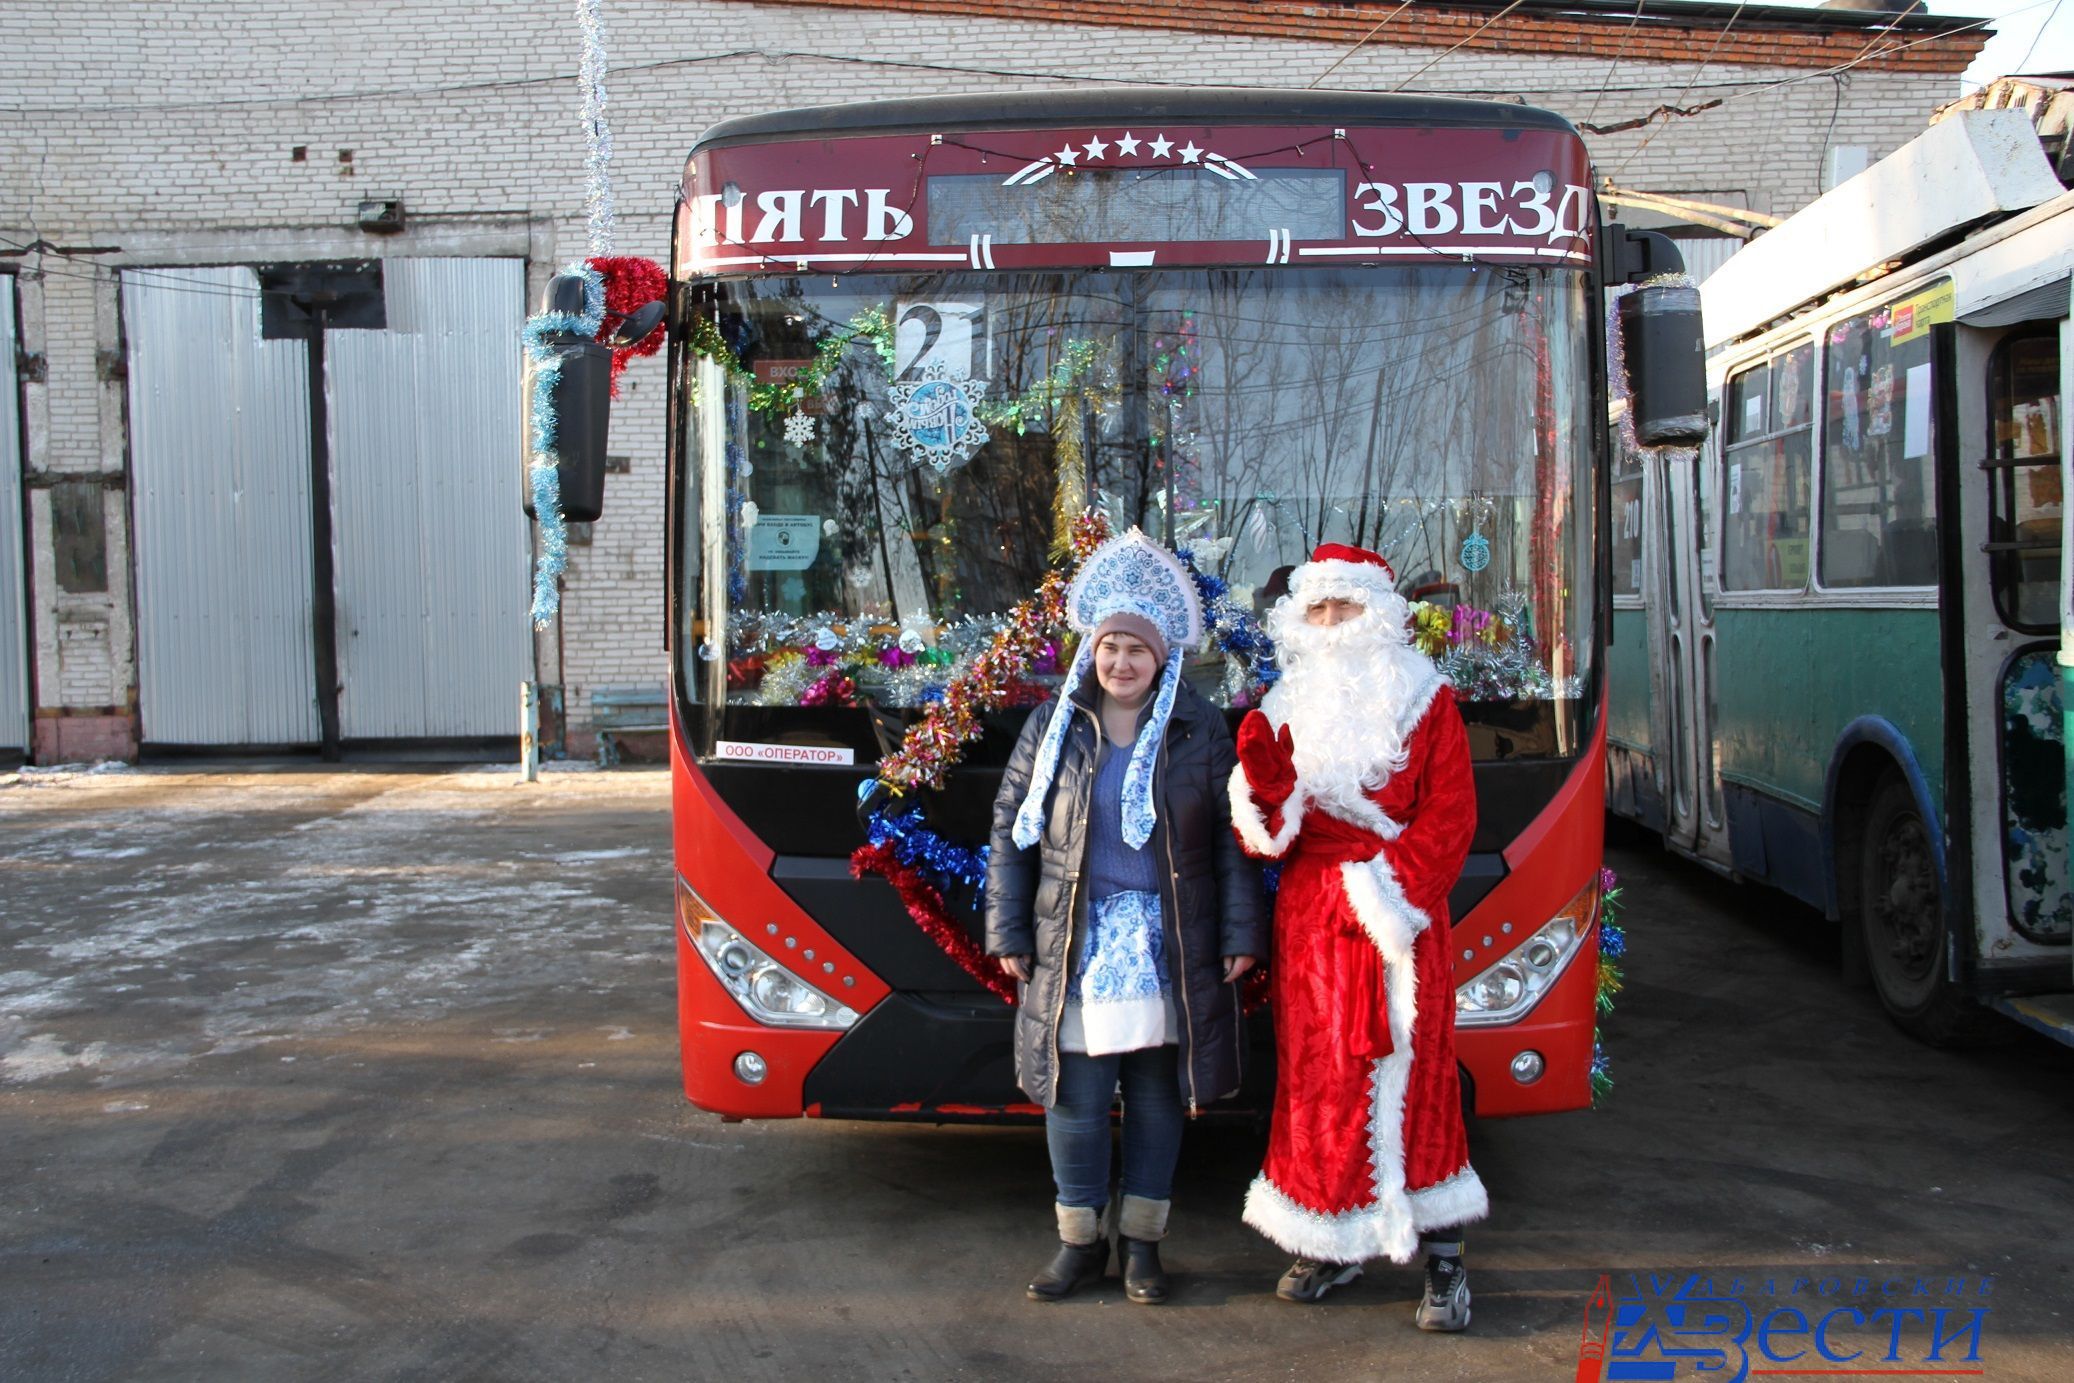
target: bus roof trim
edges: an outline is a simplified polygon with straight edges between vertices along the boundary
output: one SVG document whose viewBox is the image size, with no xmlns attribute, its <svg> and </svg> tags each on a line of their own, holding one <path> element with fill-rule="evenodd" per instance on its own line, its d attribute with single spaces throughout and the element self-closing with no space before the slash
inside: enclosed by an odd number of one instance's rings
<svg viewBox="0 0 2074 1383">
<path fill-rule="evenodd" d="M 1014 129 L 1077 128 L 1095 124 L 1154 121 L 1203 125 L 1409 125 L 1439 123 L 1454 127 L 1546 130 L 1577 134 L 1573 124 L 1558 114 L 1527 105 L 1457 98 L 1300 89 L 1143 86 L 923 97 L 805 107 L 734 118 L 711 127 L 694 142 L 691 157 L 708 148 L 803 139 Z"/>
</svg>

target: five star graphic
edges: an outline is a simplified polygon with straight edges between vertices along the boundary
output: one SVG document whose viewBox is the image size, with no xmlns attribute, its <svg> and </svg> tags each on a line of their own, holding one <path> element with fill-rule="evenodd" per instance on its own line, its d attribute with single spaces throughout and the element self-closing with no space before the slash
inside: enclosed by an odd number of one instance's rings
<svg viewBox="0 0 2074 1383">
<path fill-rule="evenodd" d="M 1112 146 L 1118 159 L 1136 156 L 1142 146 L 1151 159 L 1167 160 L 1176 156 L 1182 164 L 1199 165 L 1222 157 L 1210 150 L 1199 146 L 1192 140 L 1178 147 L 1162 133 L 1149 141 L 1143 140 L 1133 132 L 1128 131 L 1110 141 L 1097 136 L 1076 147 L 1070 143 L 1046 156 L 1055 166 L 1073 168 L 1085 163 L 1094 164 L 1107 158 Z"/>
</svg>

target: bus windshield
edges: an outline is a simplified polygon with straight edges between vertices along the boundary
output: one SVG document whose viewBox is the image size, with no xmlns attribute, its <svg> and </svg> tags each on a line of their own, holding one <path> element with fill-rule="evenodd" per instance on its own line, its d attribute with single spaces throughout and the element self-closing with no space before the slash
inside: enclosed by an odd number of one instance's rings
<svg viewBox="0 0 2074 1383">
<path fill-rule="evenodd" d="M 703 353 L 687 356 L 680 455 L 697 463 L 685 492 L 680 688 L 716 710 L 861 707 L 912 714 L 984 649 L 1008 611 L 1061 559 L 1062 522 L 1088 505 L 1188 552 L 1243 611 L 1258 616 L 1318 542 L 1351 543 L 1385 553 L 1418 611 L 1415 632 L 1455 683 L 1481 760 L 1579 753 L 1591 687 L 1593 535 L 1589 285 L 1581 269 L 1432 265 L 760 277 L 717 280 Z M 1238 662 L 1209 646 L 1189 675 L 1219 705 L 1245 705 L 1250 690 Z M 1055 655 L 1013 690 L 1027 703 L 1057 684 Z M 812 386 L 796 401 L 784 386 L 802 378 Z"/>
</svg>

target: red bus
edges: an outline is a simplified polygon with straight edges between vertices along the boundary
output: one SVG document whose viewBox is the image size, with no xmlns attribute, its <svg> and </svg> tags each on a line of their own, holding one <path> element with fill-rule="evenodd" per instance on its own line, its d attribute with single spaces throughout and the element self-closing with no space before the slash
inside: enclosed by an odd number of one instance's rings
<svg viewBox="0 0 2074 1383">
<path fill-rule="evenodd" d="M 1481 820 L 1454 898 L 1460 1060 L 1478 1113 L 1513 1116 L 1589 1104 L 1602 840 L 1608 419 L 1604 327 L 1608 287 L 1679 267 L 1667 241 L 1600 224 L 1584 143 L 1560 116 L 1518 105 L 1348 93 L 1137 89 L 904 100 L 780 112 L 727 121 L 699 138 L 686 163 L 673 236 L 669 322 L 668 573 L 679 1000 L 685 1093 L 725 1116 L 970 1120 L 1035 1118 L 1010 1069 L 1011 1010 L 951 961 L 882 878 L 851 876 L 861 799 L 878 764 L 1054 566 L 1067 517 L 1091 507 L 1188 551 L 1243 615 L 1265 608 L 1279 571 L 1329 539 L 1384 551 L 1421 607 L 1418 632 L 1456 682 L 1474 746 Z M 941 840 L 981 845 L 1007 749 L 1059 666 L 1042 655 L 938 788 L 908 794 Z M 1212 644 L 1188 673 L 1236 721 L 1258 689 L 1242 660 Z M 1236 1106 L 1265 1109 L 1273 1062 L 1255 1059 Z M 978 938 L 977 892 L 950 885 L 949 914 Z"/>
</svg>

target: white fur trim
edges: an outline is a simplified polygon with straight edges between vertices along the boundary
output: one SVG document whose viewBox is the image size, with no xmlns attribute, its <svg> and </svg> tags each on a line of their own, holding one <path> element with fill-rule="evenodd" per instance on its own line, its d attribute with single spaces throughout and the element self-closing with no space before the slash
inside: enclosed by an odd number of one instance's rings
<svg viewBox="0 0 2074 1383">
<path fill-rule="evenodd" d="M 1388 841 L 1396 839 L 1404 828 L 1382 811 L 1372 797 L 1355 786 L 1349 787 L 1338 784 L 1322 784 L 1310 779 L 1299 779 L 1298 790 L 1327 814 L 1368 830 Z"/>
<path fill-rule="evenodd" d="M 1313 605 L 1322 600 L 1335 598 L 1355 601 L 1366 605 L 1385 595 L 1395 594 L 1395 582 L 1385 568 L 1378 565 L 1337 560 L 1305 562 L 1292 573 L 1289 588 L 1290 598 L 1303 606 Z"/>
<path fill-rule="evenodd" d="M 1411 943 L 1431 920 L 1407 901 L 1386 860 L 1380 853 L 1369 861 L 1344 864 L 1340 873 L 1357 916 L 1384 958 L 1385 990 L 1392 1052 L 1374 1063 L 1368 1132 L 1374 1180 L 1373 1203 L 1332 1215 L 1298 1206 L 1262 1173 L 1249 1191 L 1243 1219 L 1286 1251 L 1323 1261 L 1349 1263 L 1382 1256 L 1403 1264 L 1416 1256 L 1420 1231 L 1478 1219 L 1488 1213 L 1487 1195 L 1471 1167 L 1436 1185 L 1408 1195 L 1405 1188 L 1403 1117 L 1412 1059 L 1412 1031 L 1417 1018 L 1417 981 Z"/>
<path fill-rule="evenodd" d="M 1399 1262 L 1408 1262 L 1416 1250 L 1419 1235 L 1410 1222 L 1408 1205 L 1379 1203 L 1332 1216 L 1309 1210 L 1292 1201 L 1263 1174 L 1256 1177 L 1247 1194 L 1243 1214 L 1244 1221 L 1289 1254 L 1329 1263 L 1356 1263 L 1384 1256 Z"/>
<path fill-rule="evenodd" d="M 1354 913 L 1390 968 L 1409 967 L 1413 964 L 1412 943 L 1431 924 L 1428 914 L 1411 904 L 1384 855 L 1379 853 L 1367 861 L 1350 861 L 1340 866 L 1342 881 Z"/>
<path fill-rule="evenodd" d="M 1099 1211 L 1093 1207 L 1073 1207 L 1055 1203 L 1055 1210 L 1059 1235 L 1062 1242 L 1079 1246 L 1093 1245 L 1103 1237 Z"/>
<path fill-rule="evenodd" d="M 1135 1240 L 1157 1242 L 1166 1238 L 1171 1202 L 1166 1199 L 1149 1199 L 1126 1193 L 1122 1198 L 1117 1224 L 1119 1234 Z"/>
<path fill-rule="evenodd" d="M 1444 1229 L 1485 1219 L 1489 1214 L 1488 1192 L 1472 1167 L 1465 1166 L 1462 1170 L 1435 1185 L 1408 1193 L 1414 1227 L 1421 1231 Z"/>
<path fill-rule="evenodd" d="M 1255 855 L 1278 859 L 1286 853 L 1300 827 L 1304 811 L 1304 796 L 1301 785 L 1282 806 L 1283 818 L 1281 829 L 1271 834 L 1268 829 L 1266 817 L 1257 804 L 1243 766 L 1235 767 L 1228 781 L 1228 792 L 1232 821 L 1242 840 Z"/>
</svg>

